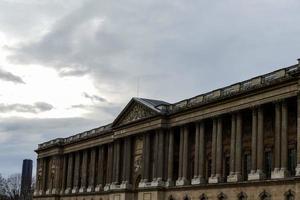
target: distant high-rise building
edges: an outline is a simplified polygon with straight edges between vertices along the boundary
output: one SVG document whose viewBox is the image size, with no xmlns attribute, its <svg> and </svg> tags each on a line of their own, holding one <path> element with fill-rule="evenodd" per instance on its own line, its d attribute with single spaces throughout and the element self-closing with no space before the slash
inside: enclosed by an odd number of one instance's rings
<svg viewBox="0 0 300 200">
<path fill-rule="evenodd" d="M 31 200 L 32 196 L 32 191 L 31 187 L 32 181 L 32 160 L 26 159 L 24 160 L 23 161 L 22 171 L 21 188 L 21 195 L 20 193 L 21 200 Z"/>
</svg>

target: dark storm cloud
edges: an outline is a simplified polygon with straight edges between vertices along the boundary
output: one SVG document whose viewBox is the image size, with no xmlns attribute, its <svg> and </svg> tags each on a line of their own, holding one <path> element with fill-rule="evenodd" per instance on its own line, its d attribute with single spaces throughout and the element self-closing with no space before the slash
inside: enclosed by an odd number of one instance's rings
<svg viewBox="0 0 300 200">
<path fill-rule="evenodd" d="M 28 104 L 0 104 L 0 113 L 14 112 L 27 113 L 38 113 L 48 111 L 53 109 L 53 106 L 50 104 L 43 102 L 37 102 L 32 105 Z"/>
<path fill-rule="evenodd" d="M 25 83 L 22 79 L 22 78 L 18 76 L 4 70 L 0 68 L 0 80 L 12 82 L 18 84 L 25 84 Z"/>
</svg>

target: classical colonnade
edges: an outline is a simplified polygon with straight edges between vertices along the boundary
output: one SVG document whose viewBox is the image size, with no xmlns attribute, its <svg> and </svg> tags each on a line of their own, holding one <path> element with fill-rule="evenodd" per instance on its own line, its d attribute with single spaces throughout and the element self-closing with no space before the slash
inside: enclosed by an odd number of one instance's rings
<svg viewBox="0 0 300 200">
<path fill-rule="evenodd" d="M 110 143 L 75 152 L 50 157 L 39 158 L 37 168 L 38 172 L 37 189 L 38 194 L 66 194 L 105 191 L 109 190 L 128 189 L 151 187 L 167 187 L 204 184 L 217 184 L 225 181 L 230 182 L 244 181 L 243 160 L 243 128 L 244 122 L 241 110 L 227 113 L 230 120 L 230 126 L 229 149 L 229 174 L 224 173 L 224 140 L 224 115 L 210 117 L 211 133 L 207 135 L 207 119 L 166 129 L 158 129 L 139 134 L 142 139 L 143 147 L 141 165 L 134 162 L 136 135 L 117 139 Z M 274 102 L 274 132 L 272 142 L 274 150 L 271 179 L 285 178 L 291 174 L 288 170 L 288 142 L 289 112 L 287 99 Z M 264 153 L 265 149 L 264 134 L 264 125 L 266 112 L 263 105 L 249 107 L 247 112 L 251 113 L 251 168 L 247 180 L 261 180 L 266 179 Z M 295 102 L 297 127 L 295 134 L 298 138 L 295 138 L 296 143 L 300 144 L 300 100 L 299 96 L 290 102 Z M 298 147 L 296 155 L 298 164 L 295 175 L 300 175 L 300 148 Z M 211 142 L 208 147 L 206 139 Z M 210 157 L 207 153 L 209 147 Z"/>
</svg>

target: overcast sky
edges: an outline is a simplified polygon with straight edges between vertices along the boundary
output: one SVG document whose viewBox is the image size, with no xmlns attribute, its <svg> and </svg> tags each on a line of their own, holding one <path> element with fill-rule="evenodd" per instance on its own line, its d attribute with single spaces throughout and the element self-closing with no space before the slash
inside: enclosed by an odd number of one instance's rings
<svg viewBox="0 0 300 200">
<path fill-rule="evenodd" d="M 113 0 L 0 0 L 0 173 L 6 175 L 20 171 L 23 158 L 37 159 L 34 150 L 38 144 L 57 137 L 66 137 L 111 122 L 131 98 L 137 95 L 137 86 L 139 81 L 139 96 L 174 102 L 284 67 L 295 64 L 300 56 L 300 2 L 296 0 L 228 0 L 224 1 L 200 0 Z"/>
</svg>

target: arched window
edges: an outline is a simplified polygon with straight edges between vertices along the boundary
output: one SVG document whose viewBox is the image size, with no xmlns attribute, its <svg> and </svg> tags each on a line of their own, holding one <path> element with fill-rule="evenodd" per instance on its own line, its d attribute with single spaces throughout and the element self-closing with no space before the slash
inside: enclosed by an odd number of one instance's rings
<svg viewBox="0 0 300 200">
<path fill-rule="evenodd" d="M 199 200 L 208 200 L 207 196 L 203 193 L 204 194 L 200 195 Z"/>
<path fill-rule="evenodd" d="M 284 194 L 285 198 L 285 200 L 295 200 L 295 196 L 293 191 L 290 190 L 288 191 Z"/>
<path fill-rule="evenodd" d="M 222 191 L 218 196 L 218 200 L 226 200 L 227 198 L 227 197 Z"/>
<path fill-rule="evenodd" d="M 259 196 L 260 200 L 271 200 L 271 195 L 265 191 L 263 191 Z"/>
<path fill-rule="evenodd" d="M 246 200 L 247 199 L 247 195 L 243 192 L 242 192 L 238 194 L 238 200 Z"/>
</svg>

